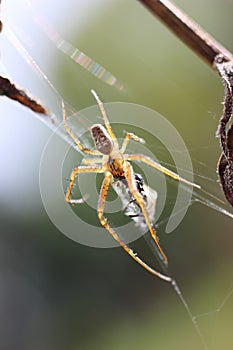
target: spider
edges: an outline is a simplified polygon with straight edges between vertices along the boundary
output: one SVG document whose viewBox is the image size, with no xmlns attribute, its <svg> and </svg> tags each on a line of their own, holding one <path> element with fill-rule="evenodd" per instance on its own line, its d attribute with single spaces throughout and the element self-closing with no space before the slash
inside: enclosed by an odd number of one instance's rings
<svg viewBox="0 0 233 350">
<path fill-rule="evenodd" d="M 142 143 L 146 142 L 131 132 L 127 132 L 125 137 L 121 146 L 120 146 L 111 126 L 103 104 L 94 90 L 91 91 L 97 103 L 103 118 L 104 126 L 100 124 L 93 124 L 90 130 L 96 149 L 91 149 L 85 148 L 69 127 L 65 110 L 63 103 L 63 120 L 64 126 L 67 132 L 76 144 L 81 152 L 92 157 L 84 158 L 81 166 L 75 167 L 72 171 L 70 177 L 70 182 L 65 197 L 66 202 L 73 204 L 83 203 L 83 199 L 72 199 L 71 195 L 76 176 L 83 173 L 103 173 L 104 177 L 99 195 L 97 210 L 98 216 L 100 223 L 112 236 L 125 251 L 139 264 L 149 272 L 158 277 L 166 281 L 171 282 L 171 277 L 162 274 L 148 265 L 130 248 L 124 243 L 113 228 L 109 224 L 104 215 L 105 204 L 110 184 L 114 184 L 115 179 L 124 181 L 127 186 L 130 195 L 137 204 L 147 226 L 151 236 L 155 243 L 164 265 L 168 267 L 168 260 L 159 242 L 155 231 L 152 225 L 152 221 L 148 212 L 145 199 L 135 176 L 131 161 L 136 161 L 141 162 L 161 172 L 175 180 L 179 180 L 188 185 L 199 187 L 166 168 L 147 156 L 142 154 L 126 154 L 125 151 L 130 140 Z"/>
</svg>

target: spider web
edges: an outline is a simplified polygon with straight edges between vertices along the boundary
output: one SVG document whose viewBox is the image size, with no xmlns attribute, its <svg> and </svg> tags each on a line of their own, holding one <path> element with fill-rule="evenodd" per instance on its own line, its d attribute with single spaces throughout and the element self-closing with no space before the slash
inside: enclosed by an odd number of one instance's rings
<svg viewBox="0 0 233 350">
<path fill-rule="evenodd" d="M 212 257 L 206 257 L 207 265 L 217 260 L 219 264 L 218 253 L 221 258 L 229 250 L 227 242 L 232 240 L 230 236 L 233 214 L 226 203 L 219 187 L 216 183 L 215 164 L 208 160 L 212 153 L 218 153 L 218 143 L 214 141 L 212 145 L 207 145 L 203 142 L 203 146 L 187 146 L 191 155 L 194 167 L 195 182 L 201 185 L 201 190 L 194 190 L 190 204 L 190 211 L 194 210 L 194 222 L 197 232 L 201 230 L 202 234 L 198 234 L 197 241 L 188 233 L 176 246 L 175 241 L 179 236 L 179 227 L 173 234 L 160 238 L 165 241 L 163 245 L 168 256 L 170 269 L 175 277 L 171 284 L 186 310 L 191 321 L 202 342 L 198 347 L 212 350 L 217 348 L 217 344 L 223 337 L 229 342 L 225 345 L 229 347 L 233 342 L 228 326 L 233 320 L 227 312 L 232 301 L 233 285 L 230 264 L 230 253 L 226 254 L 227 264 L 220 269 L 215 265 L 219 288 L 215 289 L 214 279 L 215 275 L 211 278 L 208 272 L 195 270 L 190 261 L 188 251 L 192 255 L 196 255 L 196 260 L 200 259 L 198 254 L 206 255 L 206 247 L 201 254 L 202 242 L 207 240 L 213 250 Z M 6 40 L 11 40 L 14 60 L 21 56 L 26 68 L 24 73 L 27 72 L 38 85 L 37 89 L 33 86 L 32 91 L 49 106 L 52 118 L 39 117 L 44 124 L 73 147 L 73 143 L 62 129 L 58 127 L 62 119 L 61 102 L 63 98 L 63 92 L 59 93 L 55 87 L 59 84 L 54 77 L 49 79 L 49 68 L 45 68 L 45 59 L 39 56 L 36 40 L 42 35 L 45 42 L 45 51 L 53 51 L 54 44 L 55 56 L 59 55 L 58 47 L 62 54 L 69 52 L 71 58 L 83 51 L 76 49 L 65 41 L 62 36 L 56 36 L 56 32 L 45 18 L 40 16 L 40 21 L 34 22 L 34 16 L 29 25 L 35 29 L 31 34 L 24 27 L 24 23 L 11 23 L 9 14 L 4 19 L 5 31 L 7 35 Z M 84 60 L 75 63 L 87 70 L 80 73 L 81 77 L 79 84 L 82 90 L 89 91 L 94 85 L 104 100 L 106 91 L 108 95 L 109 88 L 118 92 L 117 99 L 125 99 L 126 91 L 120 81 L 112 73 L 83 53 Z M 175 280 L 179 281 L 179 285 L 185 284 L 182 275 L 176 276 L 176 264 L 185 265 L 185 274 L 194 273 L 194 279 L 199 281 L 198 290 L 193 287 L 192 292 L 187 286 L 180 288 Z M 87 130 L 91 121 L 86 117 L 84 113 L 80 113 L 76 119 L 78 123 L 77 127 L 81 133 Z M 169 214 L 165 213 L 156 224 L 156 228 L 162 233 L 169 218 Z M 173 243 L 176 247 L 175 252 L 180 251 L 179 245 L 185 250 L 184 260 L 179 260 L 173 265 L 177 253 L 173 252 L 171 247 Z M 69 103 L 65 103 L 68 115 L 72 115 L 76 111 L 84 106 L 71 107 Z M 164 159 L 164 149 L 157 144 L 156 149 L 156 155 L 160 159 Z M 175 165 L 169 160 L 163 160 L 163 165 L 175 171 Z M 227 320 L 225 328 L 218 337 L 217 332 L 223 319 Z M 17 72 L 11 72 L 12 64 L 11 59 L 5 66 L 10 74 L 17 77 Z M 171 192 L 168 199 L 168 205 L 174 203 L 175 194 Z M 201 293 L 201 302 L 195 305 L 195 293 Z M 208 283 L 213 285 L 213 296 L 208 296 Z M 90 138 L 85 134 L 82 139 L 86 144 L 90 144 Z M 153 254 L 158 255 L 151 241 L 149 246 Z M 198 222 L 199 212 L 203 212 L 206 220 L 202 219 Z M 214 223 L 222 229 L 217 232 L 214 228 Z M 189 232 L 189 224 L 184 223 L 185 230 Z M 85 56 L 89 61 L 89 65 L 85 67 Z M 39 14 L 32 6 L 33 15 Z M 93 75 L 90 80 L 86 79 L 87 74 Z M 96 67 L 100 67 L 101 75 L 96 71 Z M 167 269 L 162 266 L 163 272 L 168 273 Z M 78 66 L 74 65 L 71 69 L 76 70 Z M 81 96 L 78 90 L 74 95 Z M 24 81 L 20 75 L 21 86 Z M 155 147 L 152 143 L 148 142 L 151 147 Z M 33 57 L 38 57 L 37 63 Z M 5 51 L 1 54 L 4 59 Z M 31 3 L 27 1 L 22 5 Z M 210 225 L 212 233 L 208 230 Z M 205 261 L 202 256 L 200 261 Z M 54 40 L 54 36 L 60 40 Z M 31 91 L 30 83 L 28 89 Z M 78 98 L 82 102 L 82 97 Z M 217 244 L 217 249 L 213 247 Z M 186 299 L 186 295 L 191 296 Z"/>
</svg>

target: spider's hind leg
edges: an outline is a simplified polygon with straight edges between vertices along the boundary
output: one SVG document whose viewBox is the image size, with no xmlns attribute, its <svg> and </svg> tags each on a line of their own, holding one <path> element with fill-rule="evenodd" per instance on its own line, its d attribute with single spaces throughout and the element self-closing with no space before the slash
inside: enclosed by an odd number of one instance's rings
<svg viewBox="0 0 233 350">
<path fill-rule="evenodd" d="M 132 133 L 127 132 L 124 140 L 121 147 L 121 153 L 124 153 L 127 146 L 130 140 L 131 139 L 142 144 L 145 144 L 145 140 Z"/>
<path fill-rule="evenodd" d="M 67 117 L 65 109 L 64 101 L 62 99 L 62 105 L 63 117 L 63 121 L 64 127 L 66 131 L 70 136 L 76 144 L 81 152 L 83 152 L 87 154 L 96 155 L 100 155 L 100 153 L 96 150 L 91 150 L 87 148 L 85 148 L 76 136 L 72 131 L 69 126 L 67 122 Z"/>
<path fill-rule="evenodd" d="M 103 118 L 106 129 L 112 140 L 115 145 L 118 145 L 118 142 L 116 136 L 113 131 L 110 123 L 105 109 L 103 103 L 100 99 L 96 92 L 92 89 L 91 91 L 94 97 L 95 98 L 101 113 Z"/>
</svg>

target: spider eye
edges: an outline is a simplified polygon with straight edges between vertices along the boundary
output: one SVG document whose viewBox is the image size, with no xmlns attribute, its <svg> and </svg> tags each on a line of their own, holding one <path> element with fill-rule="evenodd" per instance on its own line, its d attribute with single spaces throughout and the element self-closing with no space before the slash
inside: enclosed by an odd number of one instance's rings
<svg viewBox="0 0 233 350">
<path fill-rule="evenodd" d="M 91 127 L 92 136 L 97 150 L 103 154 L 105 155 L 109 155 L 111 152 L 113 148 L 113 144 L 110 136 L 102 125 L 96 124 Z"/>
</svg>

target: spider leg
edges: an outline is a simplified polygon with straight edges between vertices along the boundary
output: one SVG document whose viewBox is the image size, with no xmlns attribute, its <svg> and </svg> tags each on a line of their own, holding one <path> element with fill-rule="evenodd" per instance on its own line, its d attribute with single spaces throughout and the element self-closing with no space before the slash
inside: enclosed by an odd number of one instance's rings
<svg viewBox="0 0 233 350">
<path fill-rule="evenodd" d="M 112 176 L 110 172 L 107 172 L 103 181 L 101 189 L 100 194 L 98 205 L 98 216 L 101 224 L 111 235 L 128 254 L 139 264 L 145 269 L 149 272 L 158 277 L 168 282 L 170 282 L 173 280 L 168 276 L 164 275 L 158 272 L 145 263 L 139 256 L 122 241 L 118 235 L 109 225 L 106 218 L 104 216 L 104 211 L 105 203 L 109 187 L 109 186 Z"/>
<path fill-rule="evenodd" d="M 79 166 L 81 167 L 78 167 L 74 168 L 70 176 L 70 181 L 69 186 L 66 193 L 65 199 L 67 203 L 73 204 L 82 203 L 83 201 L 82 197 L 81 199 L 72 200 L 70 197 L 71 197 L 72 187 L 73 189 L 75 179 L 78 174 L 83 173 L 102 173 L 106 170 L 104 168 L 100 167 L 95 167 L 97 168 L 91 167 Z"/>
<path fill-rule="evenodd" d="M 133 154 L 127 155 L 129 154 L 125 154 L 125 159 L 132 161 L 137 161 L 142 162 L 154 168 L 168 176 L 174 179 L 184 183 L 188 185 L 199 189 L 201 188 L 200 186 L 185 179 L 181 177 L 177 174 L 168 169 L 149 157 L 145 155 L 139 154 L 137 155 Z"/>
<path fill-rule="evenodd" d="M 163 262 L 167 267 L 168 263 L 168 262 L 167 258 L 160 245 L 155 231 L 152 225 L 144 203 L 143 199 L 141 195 L 138 191 L 135 181 L 134 172 L 132 167 L 129 162 L 125 162 L 124 169 L 125 175 L 129 189 L 131 193 L 136 200 L 141 209 L 148 227 L 150 233 L 157 247 L 163 261 Z"/>
<path fill-rule="evenodd" d="M 103 104 L 96 92 L 92 89 L 91 91 L 96 100 L 97 103 L 103 117 L 104 122 L 108 133 L 113 141 L 114 144 L 118 146 L 118 142 L 116 137 L 112 129 L 106 112 Z"/>
<path fill-rule="evenodd" d="M 72 131 L 68 125 L 67 121 L 67 117 L 64 104 L 64 103 L 63 99 L 62 101 L 63 119 L 64 127 L 67 132 L 76 144 L 80 150 L 81 151 L 88 154 L 95 155 L 99 155 L 100 153 L 96 150 L 91 150 L 87 148 L 84 147 L 79 140 Z"/>
<path fill-rule="evenodd" d="M 91 166 L 92 164 L 92 166 L 98 164 L 98 163 L 102 163 L 104 161 L 100 158 L 83 158 L 82 160 L 82 164 Z"/>
<path fill-rule="evenodd" d="M 134 140 L 135 141 L 143 144 L 145 143 L 144 139 L 140 138 L 136 135 L 132 133 L 127 132 L 126 136 L 122 144 L 121 149 L 120 148 L 121 153 L 124 153 L 130 139 Z"/>
</svg>

